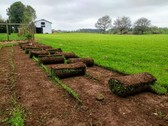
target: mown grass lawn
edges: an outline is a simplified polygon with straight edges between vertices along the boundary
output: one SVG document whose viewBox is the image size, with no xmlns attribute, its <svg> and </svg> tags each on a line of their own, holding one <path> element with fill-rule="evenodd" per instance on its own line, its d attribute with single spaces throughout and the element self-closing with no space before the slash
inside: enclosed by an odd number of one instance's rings
<svg viewBox="0 0 168 126">
<path fill-rule="evenodd" d="M 62 34 L 37 34 L 36 39 L 40 42 L 44 44 L 53 46 L 55 48 L 61 47 L 65 51 L 73 51 L 78 55 L 82 57 L 90 57 L 94 58 L 96 63 L 103 66 L 107 67 L 126 73 L 130 74 L 144 72 L 148 72 L 154 75 L 158 79 L 157 83 L 167 88 L 168 90 L 168 35 L 119 35 L 99 34 L 95 34 L 73 33 L 64 33 Z M 161 89 L 163 93 L 166 91 Z M 155 87 L 159 88 L 158 86 Z"/>
<path fill-rule="evenodd" d="M 9 40 L 25 40 L 26 38 L 22 36 L 18 36 L 17 33 L 11 33 L 9 36 Z M 3 33 L 0 33 L 0 41 L 4 41 L 7 40 L 7 34 Z"/>
<path fill-rule="evenodd" d="M 52 34 L 51 35 L 47 34 L 48 35 L 42 34 L 37 34 L 36 37 L 38 41 L 44 44 L 50 45 L 56 48 L 60 47 L 65 51 L 72 51 L 76 53 L 78 55 L 82 57 L 91 57 L 95 59 L 96 63 L 122 72 L 130 74 L 134 73 L 145 72 L 149 72 L 156 76 L 159 84 L 163 85 L 168 87 L 168 35 L 119 35 L 91 34 L 73 33 L 69 33 L 65 34 Z"/>
</svg>

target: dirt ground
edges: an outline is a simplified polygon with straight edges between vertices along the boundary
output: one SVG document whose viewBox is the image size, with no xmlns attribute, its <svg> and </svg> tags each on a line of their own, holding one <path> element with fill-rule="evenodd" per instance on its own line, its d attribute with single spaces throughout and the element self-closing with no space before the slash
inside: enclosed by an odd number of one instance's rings
<svg viewBox="0 0 168 126">
<path fill-rule="evenodd" d="M 107 83 L 110 77 L 115 76 L 122 76 L 114 72 L 115 73 L 113 73 L 108 70 L 95 66 L 95 67 L 88 68 L 87 73 L 88 76 L 82 77 L 77 77 L 73 78 L 65 79 L 63 81 L 78 93 L 84 103 L 89 109 L 89 111 L 91 111 L 93 115 L 96 120 L 94 121 L 99 124 L 97 125 L 118 126 L 142 126 L 146 125 L 153 126 L 164 126 L 168 125 L 168 100 L 167 96 L 159 96 L 148 92 L 125 98 L 121 98 L 111 93 L 110 89 L 108 87 L 108 83 Z M 99 96 L 103 96 L 103 100 L 99 101 Z M 97 120 L 98 122 L 95 121 Z"/>
<path fill-rule="evenodd" d="M 11 91 L 15 90 L 18 103 L 22 105 L 26 112 L 26 116 L 25 125 L 28 126 L 147 126 L 168 126 L 168 99 L 167 95 L 161 96 L 156 95 L 149 92 L 140 94 L 126 98 L 121 98 L 115 95 L 109 90 L 108 85 L 108 81 L 110 77 L 115 76 L 121 76 L 121 74 L 107 70 L 103 68 L 96 66 L 87 68 L 87 74 L 83 76 L 64 79 L 61 80 L 74 90 L 80 97 L 82 101 L 82 105 L 74 99 L 63 89 L 55 82 L 50 79 L 44 71 L 17 46 L 13 47 L 2 48 L 0 51 L 0 115 L 0 120 L 3 120 L 7 116 L 6 114 L 10 107 L 10 100 Z M 8 85 L 8 80 L 10 73 L 9 61 L 10 57 L 10 52 L 11 48 L 14 48 L 14 58 L 15 72 L 14 70 L 15 85 L 13 90 L 9 90 Z M 4 123 L 2 124 L 0 122 L 0 125 L 5 125 Z"/>
<path fill-rule="evenodd" d="M 8 48 L 4 48 L 1 50 L 0 51 L 0 122 L 6 119 L 8 115 L 8 112 L 10 108 L 10 96 L 9 81 L 8 81 L 10 70 L 9 64 L 10 54 L 8 51 L 12 48 L 9 47 Z M 1 122 L 0 124 L 1 126 Z"/>
</svg>

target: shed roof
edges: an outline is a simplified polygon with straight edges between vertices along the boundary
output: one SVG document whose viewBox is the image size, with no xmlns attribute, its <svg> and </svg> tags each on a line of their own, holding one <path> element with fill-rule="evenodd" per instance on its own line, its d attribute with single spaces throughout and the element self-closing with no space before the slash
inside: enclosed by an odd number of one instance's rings
<svg viewBox="0 0 168 126">
<path fill-rule="evenodd" d="M 34 22 L 45 21 L 52 24 L 53 23 L 49 21 L 44 19 L 39 19 L 41 20 L 37 20 Z"/>
</svg>

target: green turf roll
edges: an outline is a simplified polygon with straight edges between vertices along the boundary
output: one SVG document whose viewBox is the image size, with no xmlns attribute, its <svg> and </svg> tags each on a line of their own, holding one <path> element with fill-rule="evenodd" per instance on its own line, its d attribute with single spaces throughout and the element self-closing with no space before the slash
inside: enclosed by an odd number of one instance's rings
<svg viewBox="0 0 168 126">
<path fill-rule="evenodd" d="M 109 83 L 110 90 L 115 94 L 116 94 L 122 97 L 126 97 L 128 96 L 137 94 L 143 92 L 148 91 L 150 90 L 150 86 L 152 83 L 153 85 L 156 80 L 156 78 L 152 75 L 148 73 L 145 72 L 145 73 L 136 74 L 124 76 L 116 77 L 111 78 L 108 83 Z"/>
<path fill-rule="evenodd" d="M 26 48 L 25 51 L 26 54 L 29 54 L 30 51 L 34 50 L 38 51 L 36 50 L 43 50 L 41 48 L 33 47 L 29 47 L 31 48 Z"/>
<path fill-rule="evenodd" d="M 94 65 L 94 60 L 91 58 L 69 58 L 67 62 L 70 63 L 82 62 L 86 64 L 86 66 L 90 67 Z"/>
<path fill-rule="evenodd" d="M 53 66 L 52 66 L 50 70 L 51 70 L 51 74 L 61 79 L 64 78 L 72 77 L 76 76 L 85 75 L 86 69 L 86 65 L 82 62 L 77 62 L 79 63 L 65 64 L 60 64 Z"/>
<path fill-rule="evenodd" d="M 34 48 L 39 48 L 43 50 L 52 49 L 52 47 L 50 46 L 48 46 L 41 44 L 33 42 L 34 43 L 28 42 L 26 43 L 21 43 L 19 44 L 22 49 L 24 50 Z"/>
<path fill-rule="evenodd" d="M 56 54 L 50 54 L 48 51 L 48 55 L 39 55 L 38 58 L 47 57 L 63 57 L 66 58 L 62 55 Z"/>
<path fill-rule="evenodd" d="M 23 46 L 21 47 L 23 50 L 36 48 L 40 48 L 39 45 L 30 43 L 28 44 L 21 45 Z M 41 49 L 42 49 L 42 48 L 41 47 Z"/>
<path fill-rule="evenodd" d="M 44 56 L 46 57 L 42 56 L 44 57 L 39 57 L 39 63 L 41 63 L 45 65 L 46 64 L 55 64 L 64 63 L 64 57 L 62 56 Z"/>
<path fill-rule="evenodd" d="M 71 52 L 56 52 L 56 54 L 63 55 L 66 59 L 71 58 L 78 58 L 78 57 L 75 53 Z"/>
<path fill-rule="evenodd" d="M 33 50 L 29 52 L 29 57 L 32 58 L 33 56 L 38 57 L 40 55 L 48 55 L 50 53 L 48 51 L 42 50 Z"/>
<path fill-rule="evenodd" d="M 58 48 L 54 49 L 47 49 L 47 52 L 48 50 L 50 54 L 54 54 L 58 52 L 62 52 L 62 49 L 61 48 Z"/>
<path fill-rule="evenodd" d="M 38 45 L 38 47 L 44 50 L 51 49 L 53 48 L 50 46 L 42 45 Z"/>
<path fill-rule="evenodd" d="M 22 46 L 21 44 L 21 49 L 25 50 L 25 49 L 33 47 L 32 46 L 27 44 L 23 44 Z"/>
<path fill-rule="evenodd" d="M 20 42 L 19 45 L 21 49 L 23 46 L 29 45 L 30 42 Z"/>
</svg>

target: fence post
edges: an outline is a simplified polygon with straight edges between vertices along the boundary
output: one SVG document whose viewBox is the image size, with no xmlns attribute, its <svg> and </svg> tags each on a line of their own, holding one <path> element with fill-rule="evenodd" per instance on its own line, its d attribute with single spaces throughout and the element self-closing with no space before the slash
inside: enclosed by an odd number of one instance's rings
<svg viewBox="0 0 168 126">
<path fill-rule="evenodd" d="M 8 22 L 6 20 L 6 25 L 7 35 L 7 39 L 9 42 L 9 31 L 8 26 Z"/>
</svg>

